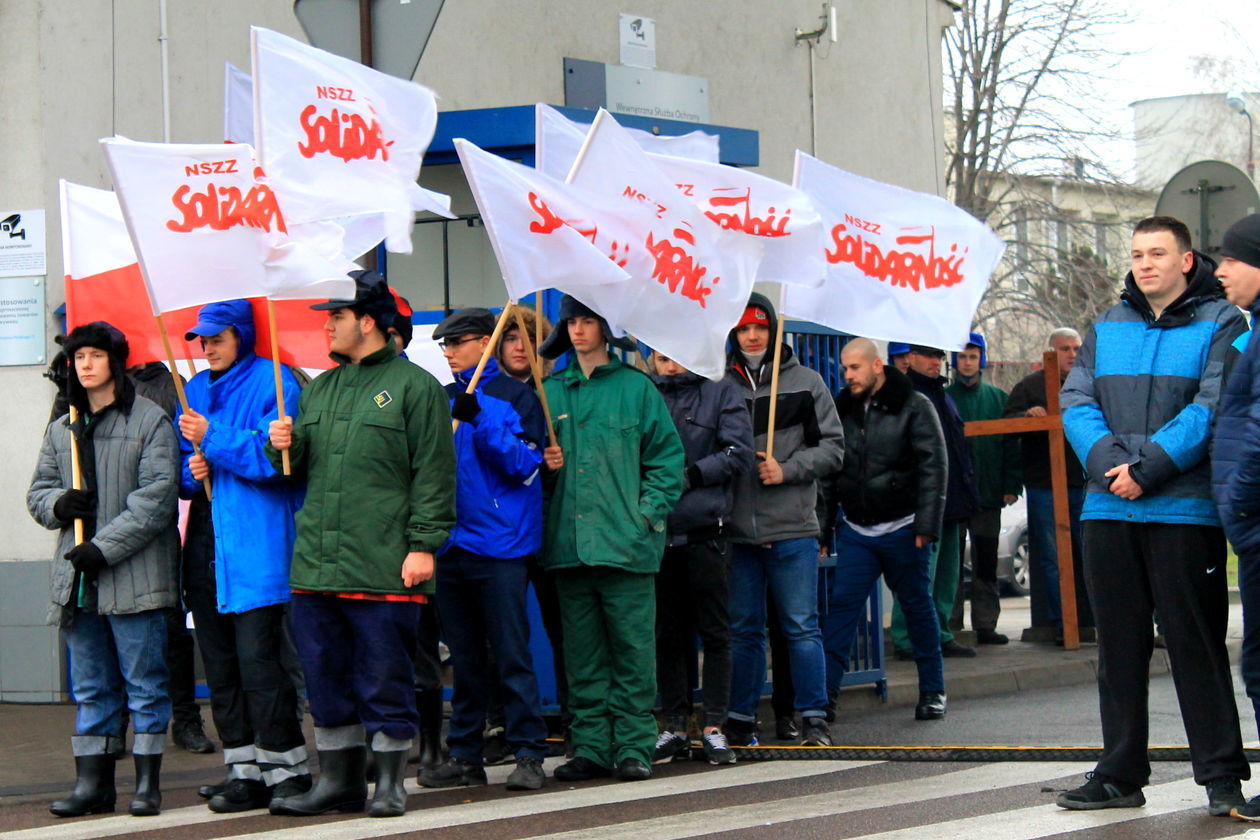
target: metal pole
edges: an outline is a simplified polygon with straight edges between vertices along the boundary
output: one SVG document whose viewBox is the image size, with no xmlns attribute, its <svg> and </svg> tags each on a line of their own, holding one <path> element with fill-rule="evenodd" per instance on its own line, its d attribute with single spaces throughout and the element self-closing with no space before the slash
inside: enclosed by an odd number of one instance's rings
<svg viewBox="0 0 1260 840">
<path fill-rule="evenodd" d="M 1249 179 L 1254 182 L 1255 174 L 1254 139 L 1254 127 L 1253 118 L 1249 111 L 1245 110 L 1241 113 L 1247 117 L 1249 125 L 1248 136 L 1248 148 L 1247 171 Z"/>
<path fill-rule="evenodd" d="M 1209 198 L 1211 190 L 1209 182 L 1204 178 L 1198 181 L 1198 188 L 1200 207 L 1200 220 L 1199 247 L 1206 253 L 1209 248 Z"/>
</svg>

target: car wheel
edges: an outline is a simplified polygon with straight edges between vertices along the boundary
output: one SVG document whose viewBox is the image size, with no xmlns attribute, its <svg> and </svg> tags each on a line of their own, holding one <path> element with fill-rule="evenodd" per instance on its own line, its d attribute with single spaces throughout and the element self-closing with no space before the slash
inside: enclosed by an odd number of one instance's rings
<svg viewBox="0 0 1260 840">
<path fill-rule="evenodd" d="M 1013 595 L 1026 596 L 1030 591 L 1029 545 L 1026 531 L 1019 539 L 1012 560 L 1012 572 L 1009 582 L 1009 587 Z"/>
</svg>

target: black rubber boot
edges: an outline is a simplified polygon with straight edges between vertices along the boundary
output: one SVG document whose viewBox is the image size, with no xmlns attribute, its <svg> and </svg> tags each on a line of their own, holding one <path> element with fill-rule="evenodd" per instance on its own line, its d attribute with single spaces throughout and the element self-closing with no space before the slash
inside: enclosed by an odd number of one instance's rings
<svg viewBox="0 0 1260 840">
<path fill-rule="evenodd" d="M 136 789 L 134 797 L 129 807 L 129 813 L 133 816 L 154 816 L 160 814 L 162 799 L 160 789 L 160 771 L 162 760 L 162 753 L 155 754 L 134 754 L 134 762 L 136 773 Z"/>
<path fill-rule="evenodd" d="M 369 809 L 369 817 L 393 817 L 402 816 L 406 810 L 406 793 L 404 787 L 404 779 L 406 772 L 406 761 L 408 750 L 380 752 L 374 750 L 373 754 L 378 772 L 373 800 Z"/>
<path fill-rule="evenodd" d="M 443 720 L 443 708 L 442 689 L 440 687 L 416 692 L 417 709 L 420 720 L 418 762 L 420 769 L 431 769 L 440 765 L 443 761 L 441 732 Z"/>
<path fill-rule="evenodd" d="M 76 780 L 73 791 L 65 798 L 53 802 L 50 806 L 50 812 L 59 817 L 71 817 L 114 812 L 116 800 L 115 777 L 115 760 L 112 753 L 81 756 L 75 756 Z"/>
<path fill-rule="evenodd" d="M 273 798 L 270 804 L 270 812 L 277 815 L 314 816 L 334 811 L 347 812 L 359 812 L 363 810 L 367 796 L 367 784 L 365 780 L 366 746 L 358 746 L 337 750 L 318 750 L 320 775 L 314 787 L 300 796 Z"/>
</svg>

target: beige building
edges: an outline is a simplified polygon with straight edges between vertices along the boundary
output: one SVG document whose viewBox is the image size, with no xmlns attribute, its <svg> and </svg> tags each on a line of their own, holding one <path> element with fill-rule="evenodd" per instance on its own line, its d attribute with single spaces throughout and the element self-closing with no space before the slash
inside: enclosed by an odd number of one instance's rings
<svg viewBox="0 0 1260 840">
<path fill-rule="evenodd" d="M 796 147 L 863 175 L 930 192 L 943 193 L 941 32 L 953 22 L 954 5 L 946 0 L 883 0 L 866 3 L 835 3 L 835 27 L 813 42 L 797 42 L 796 32 L 817 30 L 827 18 L 817 0 L 723 0 L 703 3 L 663 0 L 616 4 L 600 0 L 458 0 L 444 4 L 415 77 L 436 91 L 443 112 L 566 103 L 566 59 L 619 65 L 619 15 L 628 12 L 655 22 L 655 70 L 701 78 L 708 125 L 747 130 L 739 161 L 777 179 L 790 180 Z M 4 0 L 0 5 L 0 142 L 8 164 L 0 169 L 0 210 L 44 210 L 47 217 L 46 349 L 61 326 L 55 310 L 63 301 L 57 197 L 58 178 L 98 187 L 111 187 L 97 138 L 118 134 L 139 140 L 217 141 L 223 137 L 223 62 L 249 68 L 249 25 L 258 25 L 304 39 L 291 0 Z M 54 540 L 26 515 L 24 498 L 53 395 L 40 364 L 0 367 L 0 456 L 9 467 L 0 474 L 0 504 L 6 523 L 0 561 L 47 561 Z M 451 305 L 499 305 L 504 295 L 483 231 L 462 223 L 448 227 L 450 262 L 443 263 L 440 225 L 418 225 L 415 254 L 388 259 L 389 279 L 422 310 Z M 47 563 L 0 563 L 0 700 L 43 697 L 60 685 L 52 671 L 24 679 L 8 654 L 19 649 L 39 652 L 22 662 L 45 661 L 52 637 L 42 623 Z M 452 195 L 456 213 L 476 211 L 459 168 L 438 157 L 426 162 L 421 183 Z"/>
</svg>

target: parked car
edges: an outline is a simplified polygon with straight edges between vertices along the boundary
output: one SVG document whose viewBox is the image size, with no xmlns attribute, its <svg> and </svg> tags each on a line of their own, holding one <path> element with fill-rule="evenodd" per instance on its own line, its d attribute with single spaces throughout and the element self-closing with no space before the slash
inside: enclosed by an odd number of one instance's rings
<svg viewBox="0 0 1260 840">
<path fill-rule="evenodd" d="M 1026 596 L 1030 593 L 1029 568 L 1028 523 L 1025 499 L 1021 496 L 1016 502 L 1002 510 L 998 546 L 997 576 L 1003 595 Z M 963 574 L 968 592 L 971 576 L 971 562 L 970 539 L 969 534 L 964 547 L 963 564 Z"/>
</svg>

